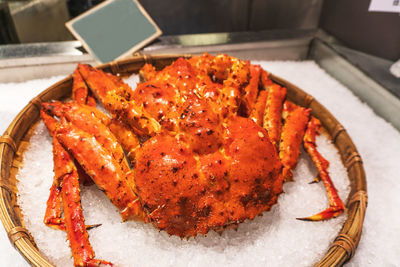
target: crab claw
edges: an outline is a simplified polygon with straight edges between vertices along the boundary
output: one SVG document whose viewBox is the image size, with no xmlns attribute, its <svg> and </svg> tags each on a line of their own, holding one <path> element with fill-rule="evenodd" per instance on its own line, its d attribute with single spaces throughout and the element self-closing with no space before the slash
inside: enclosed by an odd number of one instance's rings
<svg viewBox="0 0 400 267">
<path fill-rule="evenodd" d="M 319 221 L 326 220 L 337 217 L 339 215 L 344 212 L 344 207 L 336 206 L 330 206 L 330 207 L 326 209 L 323 211 L 311 216 L 307 217 L 300 218 L 296 218 L 297 220 L 310 221 Z"/>
<path fill-rule="evenodd" d="M 321 181 L 321 178 L 318 176 L 317 176 L 310 182 L 308 183 L 311 184 L 317 183 Z"/>
<path fill-rule="evenodd" d="M 136 217 L 144 219 L 146 215 L 143 210 L 141 210 L 139 201 L 132 188 L 130 179 L 129 181 L 127 175 L 120 166 L 118 161 L 113 157 L 107 149 L 100 144 L 94 136 L 77 127 L 62 117 L 60 125 L 56 133 L 57 140 L 63 145 L 80 164 L 84 169 L 86 173 L 90 174 L 93 180 L 100 189 L 104 191 L 110 200 L 120 211 L 121 217 L 125 220 L 131 217 Z M 95 159 L 92 155 L 96 155 Z"/>
<path fill-rule="evenodd" d="M 108 111 L 120 118 L 131 127 L 134 128 L 143 135 L 152 135 L 160 131 L 161 127 L 158 122 L 145 111 L 143 105 L 136 104 L 134 100 L 130 99 L 134 91 L 118 77 L 106 73 L 101 70 L 98 70 L 88 65 L 79 64 L 77 69 L 93 94 Z"/>
<path fill-rule="evenodd" d="M 103 224 L 94 224 L 92 225 L 86 225 L 86 230 L 89 230 L 94 229 L 102 225 Z"/>
<path fill-rule="evenodd" d="M 106 266 L 115 266 L 111 263 L 103 260 L 93 259 L 91 260 L 85 264 L 87 265 L 85 266 L 92 267 L 97 267 L 105 265 Z"/>
</svg>

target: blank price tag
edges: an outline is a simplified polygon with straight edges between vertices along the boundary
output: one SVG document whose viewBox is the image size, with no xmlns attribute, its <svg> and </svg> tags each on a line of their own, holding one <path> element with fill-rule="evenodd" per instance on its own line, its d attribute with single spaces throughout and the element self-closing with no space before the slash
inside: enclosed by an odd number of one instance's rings
<svg viewBox="0 0 400 267">
<path fill-rule="evenodd" d="M 371 0 L 370 6 L 369 7 L 369 11 L 385 12 L 389 12 L 400 13 L 400 0 Z"/>
<path fill-rule="evenodd" d="M 124 57 L 132 54 L 162 34 L 161 31 L 139 3 L 135 0 L 108 0 L 91 9 L 70 21 L 66 23 L 67 27 L 78 40 L 80 40 L 85 49 L 95 57 L 99 61 L 103 63 Z"/>
</svg>

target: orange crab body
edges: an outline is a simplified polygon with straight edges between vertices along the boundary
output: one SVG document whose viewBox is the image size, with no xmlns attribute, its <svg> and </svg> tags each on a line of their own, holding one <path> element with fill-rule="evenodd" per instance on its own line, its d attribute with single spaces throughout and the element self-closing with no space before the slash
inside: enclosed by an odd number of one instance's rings
<svg viewBox="0 0 400 267">
<path fill-rule="evenodd" d="M 157 135 L 148 140 L 137 154 L 135 166 L 135 176 L 136 191 L 148 213 L 151 219 L 159 229 L 165 230 L 170 234 L 181 236 L 193 236 L 199 233 L 205 234 L 211 229 L 218 229 L 228 224 L 241 222 L 247 219 L 252 219 L 263 211 L 269 210 L 276 201 L 278 196 L 282 191 L 281 165 L 275 149 L 267 137 L 267 131 L 247 118 L 235 117 L 226 126 L 222 133 L 222 143 L 214 152 L 198 154 L 189 143 L 185 135 L 171 136 L 167 134 Z M 256 152 L 251 148 L 257 147 Z"/>
<path fill-rule="evenodd" d="M 270 209 L 277 202 L 284 180 L 290 180 L 298 158 L 300 147 L 304 137 L 305 147 L 316 164 L 329 196 L 330 207 L 321 213 L 304 219 L 313 220 L 327 219 L 340 214 L 345 209 L 330 179 L 327 170 L 329 164 L 316 150 L 315 139 L 320 127 L 316 118 L 310 119 L 310 110 L 297 106 L 286 99 L 286 89 L 272 82 L 265 71 L 259 66 L 224 55 L 213 56 L 206 54 L 188 60 L 181 58 L 158 73 L 153 66 L 146 64 L 139 73 L 144 80 L 134 91 L 117 77 L 84 65 L 79 65 L 74 75 L 73 101 L 68 103 L 44 103 L 42 107 L 42 117 L 54 139 L 54 154 L 62 150 L 76 160 L 70 160 L 71 170 L 61 168 L 56 174 L 48 204 L 45 221 L 47 225 L 64 231 L 65 227 L 60 203 L 79 202 L 79 189 L 73 197 L 58 193 L 57 188 L 63 188 L 63 182 L 70 188 L 77 185 L 67 179 L 72 170 L 84 170 L 84 174 L 78 175 L 81 181 L 88 175 L 119 210 L 123 220 L 133 218 L 153 223 L 156 227 L 173 235 L 188 237 L 206 233 L 211 230 L 219 230 L 255 217 Z M 88 265 L 92 262 L 108 263 L 94 259 L 94 254 L 87 240 L 87 233 L 70 241 L 73 248 L 82 243 L 82 250 L 73 254 L 76 265 Z M 93 96 L 110 112 L 111 118 L 94 108 Z M 70 216 L 81 209 L 80 205 L 74 205 L 72 210 L 64 210 L 64 216 Z M 64 163 L 55 156 L 55 167 Z M 90 252 L 82 261 L 82 251 Z M 85 225 L 82 217 L 79 222 L 71 222 Z M 59 117 L 59 122 L 49 115 Z"/>
</svg>

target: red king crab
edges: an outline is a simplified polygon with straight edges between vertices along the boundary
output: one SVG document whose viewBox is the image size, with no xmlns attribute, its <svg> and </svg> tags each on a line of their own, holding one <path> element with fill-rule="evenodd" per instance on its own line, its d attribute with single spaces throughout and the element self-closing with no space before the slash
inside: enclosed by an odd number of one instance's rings
<svg viewBox="0 0 400 267">
<path fill-rule="evenodd" d="M 67 231 L 75 266 L 94 266 L 111 263 L 95 259 L 93 250 L 89 242 L 87 230 L 82 213 L 79 184 L 94 182 L 118 209 L 123 220 L 136 219 L 151 223 L 171 235 L 187 237 L 205 234 L 211 230 L 221 231 L 227 227 L 231 227 L 271 209 L 282 190 L 283 181 L 292 180 L 292 172 L 296 165 L 302 143 L 317 167 L 319 174 L 315 181 L 322 180 L 327 191 L 330 205 L 326 210 L 302 220 L 324 220 L 337 216 L 344 211 L 344 205 L 340 199 L 327 171 L 329 163 L 316 149 L 315 137 L 319 134 L 320 121 L 310 115 L 310 110 L 296 105 L 286 99 L 286 89 L 271 81 L 269 74 L 259 66 L 225 55 L 213 56 L 206 54 L 188 59 L 180 58 L 159 72 L 148 63 L 140 71 L 142 81 L 134 91 L 118 77 L 81 63 L 74 73 L 72 101 L 42 103 L 41 116 L 53 138 L 54 164 L 55 175 L 47 205 L 44 221 L 50 227 Z M 106 115 L 95 107 L 98 100 L 111 116 Z"/>
</svg>

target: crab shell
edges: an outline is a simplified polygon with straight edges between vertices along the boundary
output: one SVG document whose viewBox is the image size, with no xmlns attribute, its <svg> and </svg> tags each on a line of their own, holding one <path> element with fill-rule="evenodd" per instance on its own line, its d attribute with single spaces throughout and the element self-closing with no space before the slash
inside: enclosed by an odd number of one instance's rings
<svg viewBox="0 0 400 267">
<path fill-rule="evenodd" d="M 235 116 L 228 121 L 225 127 L 219 127 L 221 132 L 221 146 L 212 152 L 199 154 L 190 145 L 189 137 L 183 133 L 173 136 L 166 134 L 160 134 L 149 139 L 137 153 L 134 178 L 136 186 L 136 191 L 144 208 L 148 213 L 151 220 L 159 229 L 166 230 L 169 234 L 183 237 L 188 236 L 194 236 L 199 233 L 205 234 L 211 229 L 217 229 L 229 224 L 242 222 L 246 219 L 252 219 L 263 212 L 268 210 L 276 203 L 278 195 L 282 192 L 283 177 L 281 173 L 281 164 L 275 149 L 269 140 L 266 130 L 255 124 L 251 119 Z M 214 130 L 211 135 L 217 134 Z"/>
</svg>

